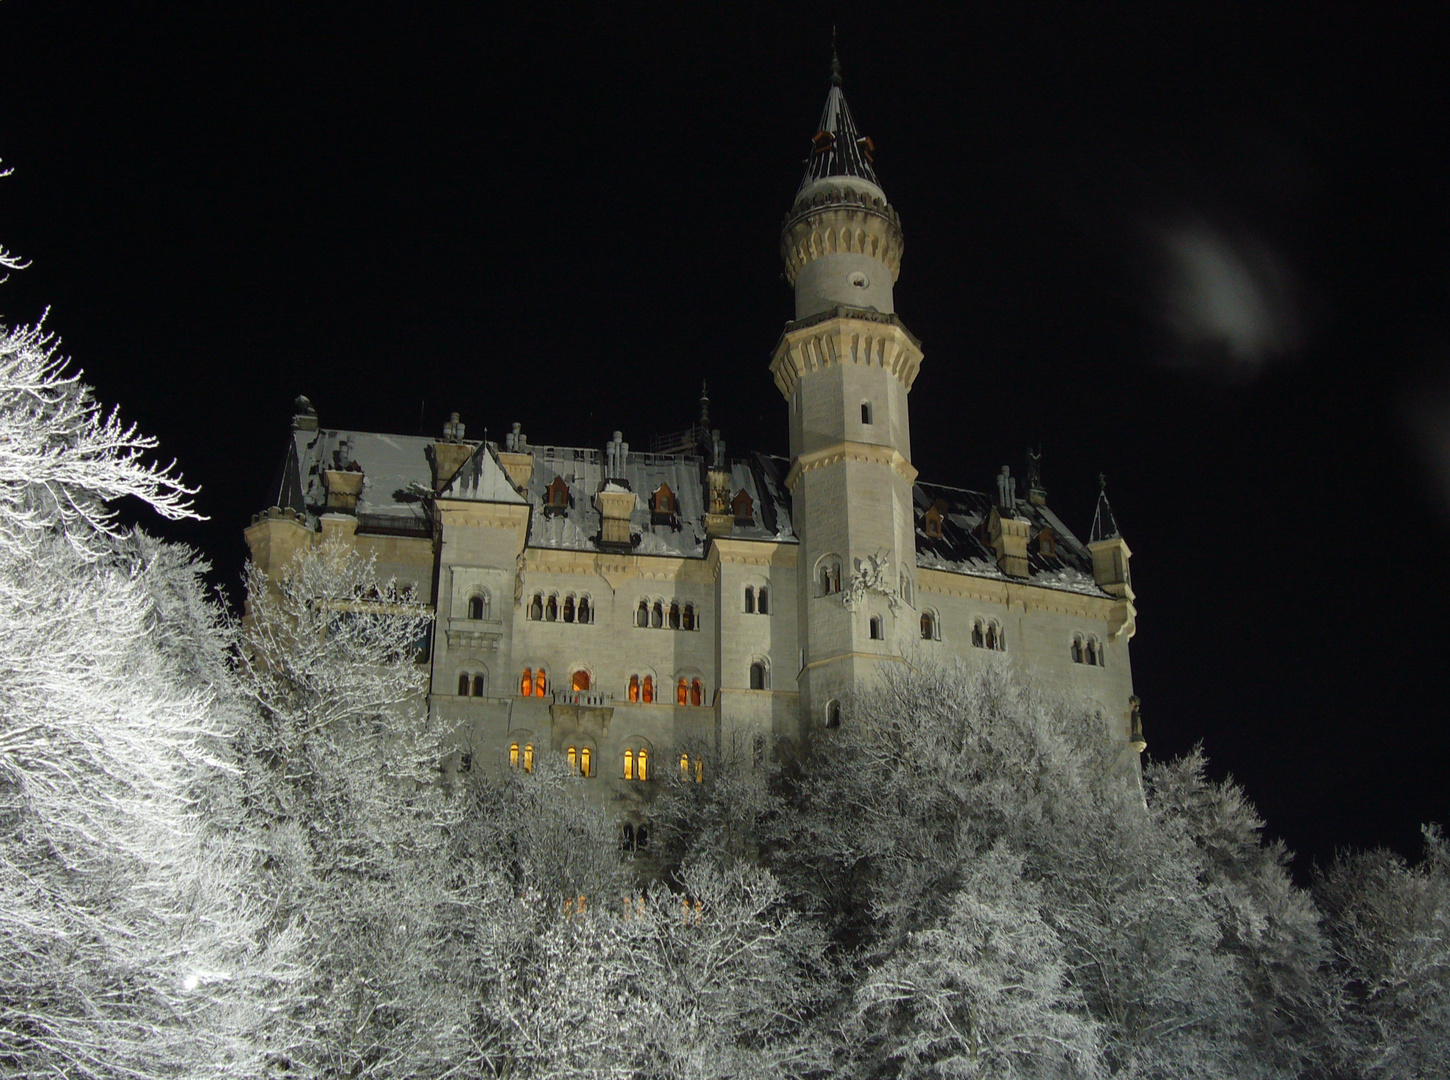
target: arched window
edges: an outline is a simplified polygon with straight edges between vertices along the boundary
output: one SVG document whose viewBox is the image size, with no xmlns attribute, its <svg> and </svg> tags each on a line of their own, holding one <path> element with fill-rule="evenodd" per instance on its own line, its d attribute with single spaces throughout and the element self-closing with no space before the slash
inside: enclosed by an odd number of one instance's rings
<svg viewBox="0 0 1450 1080">
<path fill-rule="evenodd" d="M 757 610 L 759 614 L 769 614 L 769 600 L 767 587 L 761 586 L 757 595 Z"/>
<path fill-rule="evenodd" d="M 532 599 L 528 613 L 529 620 L 537 621 L 541 620 L 543 616 L 543 601 L 542 594 L 535 594 Z"/>
<path fill-rule="evenodd" d="M 653 605 L 651 616 L 651 626 L 654 628 L 662 628 L 664 623 L 664 611 L 662 603 L 658 601 Z"/>
<path fill-rule="evenodd" d="M 703 783 L 703 758 L 697 755 L 694 761 L 695 778 L 696 782 Z"/>
<path fill-rule="evenodd" d="M 622 846 L 625 851 L 632 851 L 635 849 L 635 841 L 634 828 L 631 823 L 626 822 L 623 826 L 622 831 Z"/>
<path fill-rule="evenodd" d="M 1072 661 L 1079 664 L 1083 663 L 1084 652 L 1083 651 L 1083 640 L 1079 637 L 1074 637 L 1071 647 L 1071 653 Z"/>
<path fill-rule="evenodd" d="M 841 723 L 841 705 L 837 700 L 832 700 L 827 703 L 825 711 L 825 723 L 827 728 L 832 729 L 839 728 Z"/>
<path fill-rule="evenodd" d="M 646 824 L 641 823 L 636 830 L 636 848 L 643 849 L 647 848 L 649 840 L 649 830 Z M 641 779 L 647 779 L 642 774 Z M 644 764 L 642 758 L 641 764 Z"/>
<path fill-rule="evenodd" d="M 682 706 L 687 705 L 689 692 L 687 679 L 680 677 L 677 683 L 677 705 Z"/>
<path fill-rule="evenodd" d="M 682 781 L 688 781 L 690 772 L 690 759 L 688 753 L 681 753 L 679 761 L 680 772 Z"/>
<path fill-rule="evenodd" d="M 900 588 L 902 600 L 909 606 L 913 606 L 913 589 L 912 582 L 910 577 L 903 568 L 900 578 Z"/>
<path fill-rule="evenodd" d="M 488 617 L 488 603 L 485 595 L 475 595 L 468 601 L 468 618 L 472 620 L 482 620 Z"/>
<path fill-rule="evenodd" d="M 576 692 L 587 692 L 590 688 L 591 680 L 589 672 L 583 669 L 572 672 L 571 681 L 572 690 Z"/>
<path fill-rule="evenodd" d="M 1099 666 L 1104 667 L 1106 666 L 1106 647 L 1104 644 L 1100 643 L 1098 647 L 1098 662 Z"/>
<path fill-rule="evenodd" d="M 587 778 L 593 776 L 592 765 L 592 751 L 588 746 L 580 748 L 580 772 L 583 777 Z"/>
<path fill-rule="evenodd" d="M 820 595 L 829 595 L 841 592 L 841 565 L 839 559 L 834 556 L 829 556 L 820 561 L 817 578 Z"/>
<path fill-rule="evenodd" d="M 517 768 L 520 764 L 521 759 L 520 750 L 520 743 L 514 742 L 509 749 L 509 763 L 512 768 Z"/>
<path fill-rule="evenodd" d="M 1085 663 L 1093 666 L 1097 666 L 1097 650 L 1095 641 L 1092 639 L 1088 639 L 1085 645 Z"/>
<path fill-rule="evenodd" d="M 546 674 L 544 668 L 537 669 L 534 681 L 534 695 L 539 698 L 545 697 L 546 683 Z"/>
<path fill-rule="evenodd" d="M 692 631 L 696 629 L 696 612 L 693 604 L 684 604 L 682 620 L 682 628 L 687 631 Z"/>
<path fill-rule="evenodd" d="M 872 640 L 884 640 L 884 625 L 881 616 L 872 616 L 869 621 L 869 635 Z"/>
<path fill-rule="evenodd" d="M 571 773 L 577 773 L 578 769 L 578 753 L 577 748 L 570 745 L 567 749 L 567 756 L 569 769 Z"/>
<path fill-rule="evenodd" d="M 563 509 L 568 507 L 570 500 L 569 488 L 562 476 L 556 476 L 546 489 L 547 507 L 551 509 Z"/>
<path fill-rule="evenodd" d="M 575 622 L 575 598 L 572 594 L 565 597 L 563 604 L 563 620 L 566 624 Z"/>
<path fill-rule="evenodd" d="M 984 647 L 984 639 L 982 621 L 978 620 L 973 623 L 971 638 L 971 646 L 979 648 Z"/>
<path fill-rule="evenodd" d="M 589 597 L 585 596 L 579 599 L 578 608 L 578 622 L 582 624 L 590 624 L 593 620 L 593 614 L 592 605 Z"/>
<path fill-rule="evenodd" d="M 642 699 L 643 703 L 654 703 L 654 685 L 652 676 L 645 675 L 642 682 Z"/>
<path fill-rule="evenodd" d="M 635 775 L 634 770 L 634 755 L 632 750 L 625 750 L 623 756 L 623 768 L 625 780 L 633 780 Z"/>
<path fill-rule="evenodd" d="M 463 673 L 459 675 L 458 690 L 458 696 L 469 696 L 470 680 L 468 673 Z"/>
<path fill-rule="evenodd" d="M 631 675 L 628 686 L 628 701 L 638 703 L 640 695 L 640 680 L 638 675 Z"/>
<path fill-rule="evenodd" d="M 873 423 L 872 414 L 872 407 L 870 402 L 862 402 L 861 407 L 861 423 L 864 425 L 870 425 Z"/>
<path fill-rule="evenodd" d="M 936 630 L 934 617 L 931 612 L 923 612 L 920 618 L 920 634 L 922 639 L 927 640 L 934 640 L 936 636 Z"/>
<path fill-rule="evenodd" d="M 554 595 L 550 595 L 545 603 L 544 614 L 545 621 L 555 622 L 558 618 L 558 598 Z"/>
<path fill-rule="evenodd" d="M 759 661 L 751 663 L 749 670 L 749 684 L 751 690 L 766 690 L 767 674 L 765 664 Z"/>
<path fill-rule="evenodd" d="M 648 751 L 643 747 L 639 749 L 637 757 L 638 773 L 639 780 L 644 781 L 649 779 Z M 642 827 L 640 832 L 643 832 Z"/>
<path fill-rule="evenodd" d="M 985 635 L 985 647 L 994 650 L 997 648 L 997 634 L 995 624 L 989 623 L 986 628 Z"/>
<path fill-rule="evenodd" d="M 484 674 L 478 673 L 473 676 L 472 685 L 472 696 L 477 697 L 483 697 L 486 689 L 486 679 Z"/>
<path fill-rule="evenodd" d="M 703 685 L 701 680 L 697 678 L 692 681 L 690 691 L 690 703 L 695 706 L 700 706 L 703 702 Z"/>
<path fill-rule="evenodd" d="M 534 748 L 532 744 L 525 744 L 523 748 L 522 761 L 523 768 L 525 772 L 532 773 L 534 762 Z"/>
<path fill-rule="evenodd" d="M 1006 647 L 1005 630 L 998 624 L 994 624 L 996 635 L 996 642 L 995 647 L 997 651 L 1005 651 Z"/>
<path fill-rule="evenodd" d="M 678 603 L 671 602 L 668 613 L 669 623 L 669 628 L 676 630 L 680 629 L 680 608 Z"/>
<path fill-rule="evenodd" d="M 745 613 L 751 614 L 755 613 L 755 589 L 751 586 L 746 586 L 744 596 L 744 609 Z"/>
<path fill-rule="evenodd" d="M 524 697 L 529 697 L 533 695 L 534 686 L 533 673 L 531 669 L 526 667 L 523 670 L 520 683 L 520 695 Z"/>
</svg>

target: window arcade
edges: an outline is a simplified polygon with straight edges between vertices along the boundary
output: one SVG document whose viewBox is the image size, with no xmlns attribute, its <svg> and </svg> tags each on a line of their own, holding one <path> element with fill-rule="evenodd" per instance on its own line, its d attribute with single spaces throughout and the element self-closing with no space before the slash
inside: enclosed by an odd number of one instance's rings
<svg viewBox="0 0 1450 1080">
<path fill-rule="evenodd" d="M 526 666 L 522 672 L 520 683 L 520 696 L 543 698 L 546 692 L 547 678 L 545 669 L 541 667 L 536 671 Z"/>
<path fill-rule="evenodd" d="M 974 620 L 971 635 L 971 643 L 973 647 L 997 651 L 1006 651 L 1005 633 L 1000 623 L 994 619 L 986 620 L 979 618 Z"/>
<path fill-rule="evenodd" d="M 532 773 L 534 762 L 534 747 L 532 743 L 515 741 L 509 747 L 509 767 L 516 769 L 521 768 L 528 773 Z"/>
<path fill-rule="evenodd" d="M 1070 651 L 1073 663 L 1101 667 L 1106 667 L 1106 648 L 1104 643 L 1094 635 L 1075 634 L 1072 641 Z"/>
<path fill-rule="evenodd" d="M 817 571 L 815 577 L 817 584 L 817 595 L 822 596 L 836 594 L 841 592 L 841 562 L 838 556 L 832 555 L 823 556 L 817 565 Z"/>
</svg>

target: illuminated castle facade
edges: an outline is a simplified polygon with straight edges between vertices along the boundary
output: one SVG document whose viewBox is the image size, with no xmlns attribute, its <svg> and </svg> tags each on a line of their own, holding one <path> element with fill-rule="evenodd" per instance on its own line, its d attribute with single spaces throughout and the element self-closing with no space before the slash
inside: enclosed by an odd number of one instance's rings
<svg viewBox="0 0 1450 1080">
<path fill-rule="evenodd" d="M 1033 466 L 1021 492 L 1004 468 L 993 492 L 979 493 L 920 481 L 911 460 L 909 396 L 923 363 L 922 347 L 895 312 L 894 291 L 904 250 L 901 223 L 874 174 L 872 143 L 855 129 L 836 71 L 799 192 L 784 221 L 780 248 L 796 306 L 771 354 L 768 370 L 783 398 L 789 425 L 789 457 L 727 457 L 704 403 L 697 427 L 651 453 L 633 451 L 619 433 L 603 448 L 531 444 L 517 425 L 503 443 L 468 441 L 456 415 L 439 439 L 331 429 L 300 398 L 276 505 L 258 516 L 246 533 L 253 559 L 272 576 L 300 549 L 337 534 L 376 558 L 383 574 L 413 583 L 437 614 L 430 652 L 432 715 L 458 734 L 448 769 L 531 767 L 544 754 L 559 754 L 590 779 L 599 800 L 614 803 L 634 836 L 661 779 L 706 777 L 710 761 L 727 746 L 753 746 L 764 753 L 851 720 L 850 695 L 884 665 L 1001 654 L 1048 685 L 1096 703 L 1129 765 L 1143 745 L 1134 719 L 1129 646 L 1135 616 L 1126 547 L 1103 496 L 1086 545 L 1053 514 Z"/>
</svg>

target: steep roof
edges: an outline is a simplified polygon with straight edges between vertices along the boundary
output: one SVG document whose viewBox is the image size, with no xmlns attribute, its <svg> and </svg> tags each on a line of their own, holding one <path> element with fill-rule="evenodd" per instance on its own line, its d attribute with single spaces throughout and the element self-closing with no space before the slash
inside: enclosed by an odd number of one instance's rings
<svg viewBox="0 0 1450 1080">
<path fill-rule="evenodd" d="M 869 140 L 862 140 L 842 91 L 839 63 L 833 58 L 831 85 L 821 119 L 819 132 L 831 136 L 826 140 L 818 133 L 798 194 L 816 181 L 832 177 L 851 177 L 863 179 L 880 188 L 870 157 Z"/>
<path fill-rule="evenodd" d="M 1089 543 L 1095 543 L 1101 540 L 1119 538 L 1120 534 L 1107 497 L 1105 488 L 1106 484 L 1104 477 L 1100 475 L 1100 492 L 1090 533 Z"/>
<path fill-rule="evenodd" d="M 358 466 L 365 476 L 356 511 L 360 529 L 431 534 L 424 503 L 431 494 L 431 474 L 424 451 L 436 440 L 428 437 L 395 435 L 337 429 L 294 430 L 276 505 L 303 513 L 313 526 L 327 504 L 322 474 L 325 470 Z"/>
</svg>

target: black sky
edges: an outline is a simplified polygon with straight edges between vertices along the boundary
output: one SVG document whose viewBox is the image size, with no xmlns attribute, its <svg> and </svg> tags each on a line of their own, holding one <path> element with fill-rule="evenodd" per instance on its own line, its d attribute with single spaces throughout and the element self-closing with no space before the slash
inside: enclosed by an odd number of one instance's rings
<svg viewBox="0 0 1450 1080">
<path fill-rule="evenodd" d="M 47 318 L 91 383 L 178 458 L 210 522 L 155 530 L 199 546 L 234 587 L 247 518 L 268 504 L 295 394 L 311 395 L 325 425 L 416 433 L 458 410 L 475 438 L 519 420 L 533 441 L 601 446 L 616 427 L 635 445 L 690 423 L 701 378 L 710 379 L 713 416 L 733 450 L 785 451 L 785 412 L 765 364 L 791 306 L 778 261 L 778 233 L 826 92 L 830 23 L 839 22 L 847 95 L 908 236 L 896 307 L 927 353 L 912 399 L 914 458 L 924 479 L 986 490 L 996 469 L 1041 442 L 1051 505 L 1085 534 L 1101 469 L 1133 556 L 1140 620 L 1131 651 L 1153 755 L 1172 756 L 1203 740 L 1218 775 L 1231 770 L 1305 866 L 1341 845 L 1386 843 L 1416 855 L 1420 821 L 1447 821 L 1444 671 L 1450 658 L 1450 187 L 1447 183 L 1445 28 L 1343 6 L 1306 16 L 1255 8 L 986 6 L 945 17 L 901 5 L 597 6 L 498 20 L 476 5 L 6 2 L 0 5 L 0 55 L 8 80 L 0 117 L 0 244 L 33 262 L 0 287 L 0 316 L 13 323 Z M 1223 337 L 1186 327 L 1174 304 L 1219 314 Z M 1207 277 L 1174 277 L 1185 257 Z"/>
</svg>

